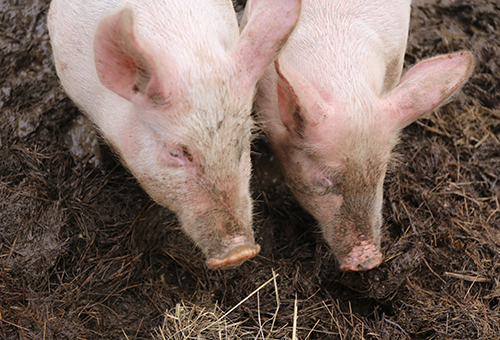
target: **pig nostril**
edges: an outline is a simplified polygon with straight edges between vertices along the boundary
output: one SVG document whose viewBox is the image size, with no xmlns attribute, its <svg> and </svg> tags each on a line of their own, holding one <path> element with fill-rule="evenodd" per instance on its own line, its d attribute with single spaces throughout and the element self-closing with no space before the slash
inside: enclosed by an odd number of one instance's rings
<svg viewBox="0 0 500 340">
<path fill-rule="evenodd" d="M 364 271 L 372 269 L 378 266 L 381 262 L 381 258 L 367 258 L 365 262 L 358 264 L 357 269 L 357 271 Z"/>
</svg>

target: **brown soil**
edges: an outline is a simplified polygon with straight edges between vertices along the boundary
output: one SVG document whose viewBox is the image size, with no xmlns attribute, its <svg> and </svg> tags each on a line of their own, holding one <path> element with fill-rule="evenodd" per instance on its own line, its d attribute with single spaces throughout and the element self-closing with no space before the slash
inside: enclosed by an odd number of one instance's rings
<svg viewBox="0 0 500 340">
<path fill-rule="evenodd" d="M 452 102 L 405 129 L 385 185 L 385 232 L 383 242 L 385 263 L 369 272 L 341 273 L 311 218 L 298 205 L 281 178 L 264 139 L 256 138 L 252 187 L 255 196 L 256 234 L 263 251 L 239 268 L 226 271 L 207 271 L 201 254 L 180 230 L 173 214 L 155 204 L 101 142 L 97 152 L 93 130 L 86 129 L 78 112 L 57 83 L 45 21 L 50 0 L 17 1 L 7 0 L 0 4 L 0 339 L 118 339 L 187 338 L 188 323 L 194 340 L 199 332 L 203 339 L 242 338 L 289 339 L 295 334 L 300 339 L 499 339 L 500 325 L 500 3 L 486 0 L 414 0 L 406 67 L 433 55 L 468 49 L 478 57 L 474 75 Z M 219 318 L 241 302 L 223 320 Z"/>
</svg>

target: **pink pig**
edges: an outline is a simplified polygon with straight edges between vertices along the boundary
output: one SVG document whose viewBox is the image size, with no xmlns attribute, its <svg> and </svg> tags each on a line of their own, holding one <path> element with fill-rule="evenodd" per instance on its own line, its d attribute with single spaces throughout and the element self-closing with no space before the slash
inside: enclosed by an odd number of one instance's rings
<svg viewBox="0 0 500 340">
<path fill-rule="evenodd" d="M 249 190 L 251 133 L 254 125 L 250 115 L 256 83 L 268 65 L 273 61 L 297 22 L 300 9 L 300 0 L 256 0 L 249 9 L 249 23 L 240 35 L 235 13 L 230 0 L 52 0 L 48 22 L 57 71 L 64 89 L 72 99 L 91 119 L 128 168 L 155 201 L 177 213 L 183 229 L 203 251 L 210 269 L 234 267 L 258 253 L 260 248 L 255 242 L 252 227 L 252 204 Z"/>
<path fill-rule="evenodd" d="M 275 64 L 269 67 L 259 84 L 256 105 L 262 127 L 280 163 L 287 183 L 299 201 L 317 220 L 326 240 L 340 264 L 340 269 L 354 271 L 367 270 L 378 266 L 383 258 L 380 248 L 382 220 L 383 184 L 387 166 L 401 129 L 445 102 L 468 78 L 474 64 L 474 57 L 468 52 L 439 56 L 417 63 L 401 80 L 410 14 L 410 0 L 385 1 L 375 0 L 338 0 L 334 1 L 304 0 L 297 26 Z"/>
</svg>

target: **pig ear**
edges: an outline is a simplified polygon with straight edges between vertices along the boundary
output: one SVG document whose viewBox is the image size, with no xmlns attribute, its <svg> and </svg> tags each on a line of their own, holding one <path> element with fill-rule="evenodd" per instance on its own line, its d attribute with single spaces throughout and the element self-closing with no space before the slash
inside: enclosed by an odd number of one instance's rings
<svg viewBox="0 0 500 340">
<path fill-rule="evenodd" d="M 301 0 L 253 0 L 248 2 L 245 11 L 244 20 L 244 24 L 239 41 L 231 52 L 231 56 L 239 72 L 243 74 L 246 89 L 254 86 L 263 73 L 265 69 L 277 56 L 279 52 L 285 44 L 289 36 L 293 30 L 298 20 L 300 9 Z"/>
<path fill-rule="evenodd" d="M 441 105 L 458 90 L 469 77 L 474 65 L 474 56 L 469 52 L 461 52 L 453 54 L 439 56 L 421 62 L 408 71 L 399 84 L 390 94 L 382 99 L 383 104 L 387 113 L 393 118 L 397 129 L 403 128 L 422 116 Z"/>
<path fill-rule="evenodd" d="M 294 70 L 282 57 L 275 62 L 275 67 L 280 79 L 279 78 L 277 86 L 278 98 L 278 105 L 281 119 L 283 123 L 289 130 L 297 133 L 302 137 L 313 128 L 320 125 L 323 116 L 322 112 L 329 110 L 327 105 L 323 99 L 313 86 L 299 73 Z"/>
<path fill-rule="evenodd" d="M 135 102 L 139 101 L 143 104 L 148 104 L 154 106 L 162 105 L 168 98 L 159 78 L 158 69 L 154 59 L 146 46 L 140 42 L 134 31 L 134 13 L 132 9 L 126 8 L 117 13 L 104 18 L 99 24 L 96 31 L 94 42 L 94 55 L 97 73 L 102 84 L 112 91 L 128 100 Z"/>
</svg>

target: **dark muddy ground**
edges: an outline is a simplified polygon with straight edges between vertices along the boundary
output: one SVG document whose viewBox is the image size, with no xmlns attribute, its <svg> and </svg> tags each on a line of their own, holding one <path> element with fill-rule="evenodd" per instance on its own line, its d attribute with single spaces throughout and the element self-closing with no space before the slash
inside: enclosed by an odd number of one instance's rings
<svg viewBox="0 0 500 340">
<path fill-rule="evenodd" d="M 186 338 L 188 330 L 204 333 L 202 339 L 237 338 L 291 339 L 295 330 L 298 339 L 499 339 L 500 325 L 500 3 L 487 0 L 425 0 L 414 1 L 406 67 L 435 54 L 470 49 L 479 60 L 473 76 L 453 102 L 405 129 L 385 186 L 385 233 L 383 244 L 386 260 L 379 268 L 363 273 L 341 273 L 309 216 L 298 205 L 281 180 L 263 139 L 255 140 L 255 174 L 252 185 L 256 202 L 256 234 L 262 250 L 259 256 L 230 271 L 207 271 L 200 253 L 180 231 L 173 215 L 152 202 L 127 171 L 115 161 L 106 146 L 101 143 L 99 158 L 87 151 L 96 149 L 92 132 L 86 131 L 77 110 L 61 90 L 55 74 L 45 22 L 49 0 L 5 0 L 0 5 L 0 339 L 119 339 Z M 224 320 L 217 318 L 241 302 Z"/>
</svg>

